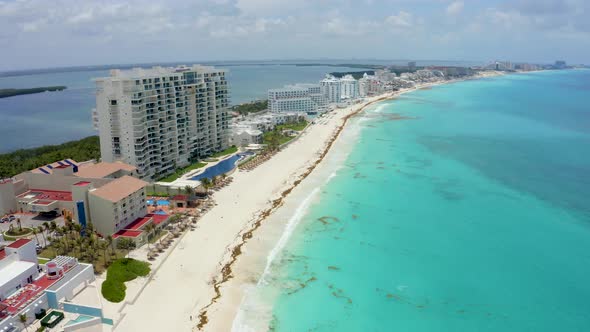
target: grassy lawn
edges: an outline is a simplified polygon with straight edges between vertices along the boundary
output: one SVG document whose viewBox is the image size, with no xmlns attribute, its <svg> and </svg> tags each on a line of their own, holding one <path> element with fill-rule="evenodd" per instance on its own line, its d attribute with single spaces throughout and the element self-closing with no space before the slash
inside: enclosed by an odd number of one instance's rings
<svg viewBox="0 0 590 332">
<path fill-rule="evenodd" d="M 41 264 L 45 264 L 50 261 L 50 259 L 41 257 L 38 257 L 38 263 Z"/>
<path fill-rule="evenodd" d="M 279 145 L 281 145 L 285 143 L 290 141 L 296 137 L 292 136 L 291 136 L 280 134 L 280 132 L 277 132 L 276 135 L 278 135 L 278 141 Z M 263 144 L 270 144 L 271 140 L 271 136 L 273 135 L 273 132 L 267 132 L 263 134 Z"/>
<path fill-rule="evenodd" d="M 275 128 L 278 130 L 291 129 L 291 130 L 300 131 L 304 129 L 308 124 L 308 122 L 304 120 L 303 121 L 296 123 L 285 124 L 279 125 Z"/>
<path fill-rule="evenodd" d="M 133 280 L 139 276 L 147 276 L 150 271 L 149 263 L 129 258 L 122 258 L 114 262 L 107 270 L 107 279 L 102 283 L 101 293 L 106 300 L 117 303 L 123 301 L 125 297 L 125 293 L 126 289 L 125 282 Z"/>
<path fill-rule="evenodd" d="M 184 168 L 178 169 L 172 174 L 164 178 L 159 180 L 159 181 L 164 182 L 172 182 L 180 177 L 186 173 L 195 169 L 197 169 L 202 167 L 206 165 L 206 163 L 197 162 L 197 163 L 192 164 Z"/>
<path fill-rule="evenodd" d="M 212 158 L 216 158 L 220 157 L 237 152 L 238 150 L 239 149 L 235 146 L 232 146 L 222 151 L 216 153 L 211 156 Z"/>
</svg>

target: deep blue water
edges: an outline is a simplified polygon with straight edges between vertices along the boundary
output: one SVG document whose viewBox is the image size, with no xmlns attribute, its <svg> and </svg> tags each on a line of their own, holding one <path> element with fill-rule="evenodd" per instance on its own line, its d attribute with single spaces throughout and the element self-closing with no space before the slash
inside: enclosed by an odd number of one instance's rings
<svg viewBox="0 0 590 332">
<path fill-rule="evenodd" d="M 249 154 L 245 153 L 238 153 L 214 165 L 207 168 L 201 173 L 191 178 L 191 180 L 199 180 L 205 178 L 213 179 L 212 178 L 229 172 L 235 168 L 238 161 L 245 156 Z"/>
<path fill-rule="evenodd" d="M 271 272 L 247 301 L 246 318 L 235 326 L 259 326 L 264 316 L 277 331 L 590 331 L 590 112 L 590 70 L 523 74 L 450 84 L 407 94 L 396 100 L 377 105 L 352 122 L 350 127 L 361 126 L 361 133 L 352 151 L 334 177 L 322 188 L 273 266 Z M 398 121 L 398 114 L 408 118 Z"/>
<path fill-rule="evenodd" d="M 56 144 L 96 134 L 92 128 L 91 111 L 95 106 L 95 85 L 91 79 L 110 75 L 108 70 L 40 74 L 6 77 L 0 77 L 0 88 L 25 88 L 42 86 L 63 85 L 69 87 L 64 91 L 0 98 L 0 153 L 22 148 L 26 148 L 50 144 Z M 277 65 L 252 65 L 218 66 L 229 70 L 228 79 L 230 87 L 231 104 L 238 104 L 253 100 L 266 98 L 267 90 L 288 84 L 317 82 L 327 73 L 337 71 L 351 71 L 362 70 L 343 67 Z"/>
</svg>

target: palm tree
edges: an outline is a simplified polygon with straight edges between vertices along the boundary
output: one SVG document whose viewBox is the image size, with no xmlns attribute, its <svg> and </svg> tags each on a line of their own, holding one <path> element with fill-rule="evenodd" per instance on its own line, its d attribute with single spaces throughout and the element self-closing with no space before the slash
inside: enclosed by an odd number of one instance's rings
<svg viewBox="0 0 590 332">
<path fill-rule="evenodd" d="M 47 222 L 43 222 L 42 226 L 44 230 L 45 233 L 44 234 L 47 238 L 47 235 L 49 235 L 50 228 L 50 224 Z"/>
<path fill-rule="evenodd" d="M 89 222 L 86 226 L 87 236 L 90 235 L 94 234 L 95 231 L 94 226 L 92 222 Z"/>
<path fill-rule="evenodd" d="M 111 235 L 108 235 L 106 239 L 108 246 L 110 246 L 112 250 L 112 254 L 114 255 L 116 254 L 115 252 L 115 248 L 113 243 L 113 239 Z"/>
<path fill-rule="evenodd" d="M 19 320 L 21 324 L 22 324 L 26 331 L 28 331 L 27 320 L 27 315 L 25 314 L 20 314 L 19 316 Z"/>
<path fill-rule="evenodd" d="M 35 238 L 37 244 L 39 244 L 38 236 L 37 235 L 38 231 L 36 227 L 32 227 L 32 232 Z"/>
<path fill-rule="evenodd" d="M 55 248 L 52 241 L 54 239 L 50 236 L 47 236 L 47 241 L 52 245 L 50 246 L 54 248 L 54 252 L 55 250 Z M 57 253 L 54 254 L 57 256 Z"/>
<path fill-rule="evenodd" d="M 152 234 L 156 227 L 155 226 L 153 223 L 148 223 L 150 224 L 146 225 L 145 230 L 147 234 L 147 238 L 148 252 L 150 249 L 150 239 L 152 236 Z"/>
<path fill-rule="evenodd" d="M 128 238 L 122 237 L 123 238 L 119 238 L 117 242 L 117 246 L 118 248 L 126 251 L 126 257 L 128 256 L 131 250 L 135 248 L 135 242 L 132 240 Z"/>
<path fill-rule="evenodd" d="M 108 243 L 102 241 L 100 242 L 99 243 L 99 249 L 102 250 L 103 250 L 103 256 L 105 268 L 107 267 L 107 250 L 109 247 Z"/>
<path fill-rule="evenodd" d="M 192 197 L 193 193 L 194 193 L 194 189 L 189 185 L 185 186 L 184 190 L 186 194 L 190 197 Z"/>
<path fill-rule="evenodd" d="M 208 178 L 201 178 L 200 181 L 202 185 L 205 190 L 205 193 L 208 194 L 208 190 L 211 186 L 211 180 Z"/>
</svg>

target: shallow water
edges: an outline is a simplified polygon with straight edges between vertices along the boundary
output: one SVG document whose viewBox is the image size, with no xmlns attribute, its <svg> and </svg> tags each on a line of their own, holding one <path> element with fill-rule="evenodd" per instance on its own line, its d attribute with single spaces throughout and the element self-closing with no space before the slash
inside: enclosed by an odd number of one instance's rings
<svg viewBox="0 0 590 332">
<path fill-rule="evenodd" d="M 362 127 L 358 141 L 333 179 L 323 186 L 269 269 L 264 281 L 251 296 L 261 300 L 260 308 L 270 308 L 271 326 L 277 331 L 590 331 L 590 226 L 590 152 L 590 117 L 587 98 L 590 87 L 590 71 L 564 71 L 514 75 L 446 85 L 407 94 L 397 100 L 379 104 L 351 123 L 350 128 Z M 255 316 L 247 315 L 233 326 L 243 330 L 256 325 Z"/>
</svg>

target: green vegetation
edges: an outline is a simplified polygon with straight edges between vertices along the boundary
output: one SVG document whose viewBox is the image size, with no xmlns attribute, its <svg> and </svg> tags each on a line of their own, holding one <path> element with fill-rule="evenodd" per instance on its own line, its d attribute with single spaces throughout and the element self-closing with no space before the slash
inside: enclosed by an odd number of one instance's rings
<svg viewBox="0 0 590 332">
<path fill-rule="evenodd" d="M 13 96 L 29 94 L 40 93 L 48 91 L 61 91 L 66 89 L 66 86 L 50 86 L 48 87 L 29 88 L 25 89 L 0 89 L 0 98 L 4 98 Z"/>
<path fill-rule="evenodd" d="M 100 273 L 106 269 L 111 262 L 123 256 L 124 252 L 120 250 L 115 249 L 112 237 L 100 238 L 90 222 L 83 231 L 80 224 L 69 221 L 66 226 L 60 227 L 53 221 L 51 222 L 44 222 L 42 226 L 45 231 L 41 233 L 44 241 L 51 244 L 43 249 L 38 255 L 45 258 L 52 259 L 59 255 L 63 255 L 75 257 L 82 262 L 92 264 L 94 268 L 95 273 Z M 53 235 L 45 237 L 45 233 Z"/>
<path fill-rule="evenodd" d="M 15 237 L 19 237 L 30 234 L 34 231 L 30 228 L 24 228 L 12 227 L 12 224 L 11 226 L 4 234 L 8 235 L 7 236 Z"/>
<path fill-rule="evenodd" d="M 41 264 L 45 264 L 50 261 L 50 259 L 41 257 L 36 258 L 38 259 L 38 263 Z"/>
<path fill-rule="evenodd" d="M 294 136 L 287 135 L 283 133 L 283 130 L 288 130 L 301 131 L 307 126 L 308 122 L 304 120 L 299 122 L 279 125 L 277 125 L 273 131 L 270 131 L 263 134 L 263 144 L 266 144 L 268 148 L 272 150 L 276 150 L 280 146 L 292 140 Z"/>
<path fill-rule="evenodd" d="M 108 301 L 117 303 L 124 300 L 125 296 L 126 287 L 124 283 L 133 280 L 139 276 L 147 276 L 150 271 L 149 263 L 129 258 L 124 258 L 116 261 L 107 269 L 107 279 L 103 282 L 101 290 L 103 297 Z"/>
<path fill-rule="evenodd" d="M 98 136 L 92 136 L 76 141 L 67 142 L 59 145 L 51 145 L 28 149 L 23 149 L 4 154 L 0 154 L 0 178 L 7 177 L 11 177 L 25 171 L 46 165 L 61 160 L 69 158 L 78 161 L 84 161 L 92 159 L 99 159 L 100 155 L 100 148 Z"/>
<path fill-rule="evenodd" d="M 158 197 L 169 197 L 170 195 L 169 193 L 159 192 L 149 192 L 148 191 L 147 196 Z"/>
<path fill-rule="evenodd" d="M 276 126 L 275 130 L 279 130 L 292 129 L 290 130 L 300 131 L 304 129 L 308 124 L 308 122 L 306 120 L 302 120 L 302 121 L 294 123 L 283 124 L 279 125 Z"/>
<path fill-rule="evenodd" d="M 172 182 L 180 177 L 186 173 L 195 169 L 201 168 L 202 167 L 206 165 L 206 163 L 198 162 L 196 162 L 186 167 L 178 169 L 173 173 L 159 180 L 159 181 L 164 182 Z M 157 196 L 159 195 L 155 195 L 153 196 Z"/>
<path fill-rule="evenodd" d="M 262 111 L 268 109 L 268 100 L 258 100 L 260 101 L 255 101 L 238 105 L 232 107 L 232 111 L 238 112 L 238 113 L 242 115 L 246 115 L 249 113 L 254 113 Z"/>
<path fill-rule="evenodd" d="M 215 153 L 210 157 L 217 158 L 230 154 L 234 153 L 238 151 L 238 148 L 234 145 L 232 145 L 232 146 L 222 151 Z"/>
</svg>

